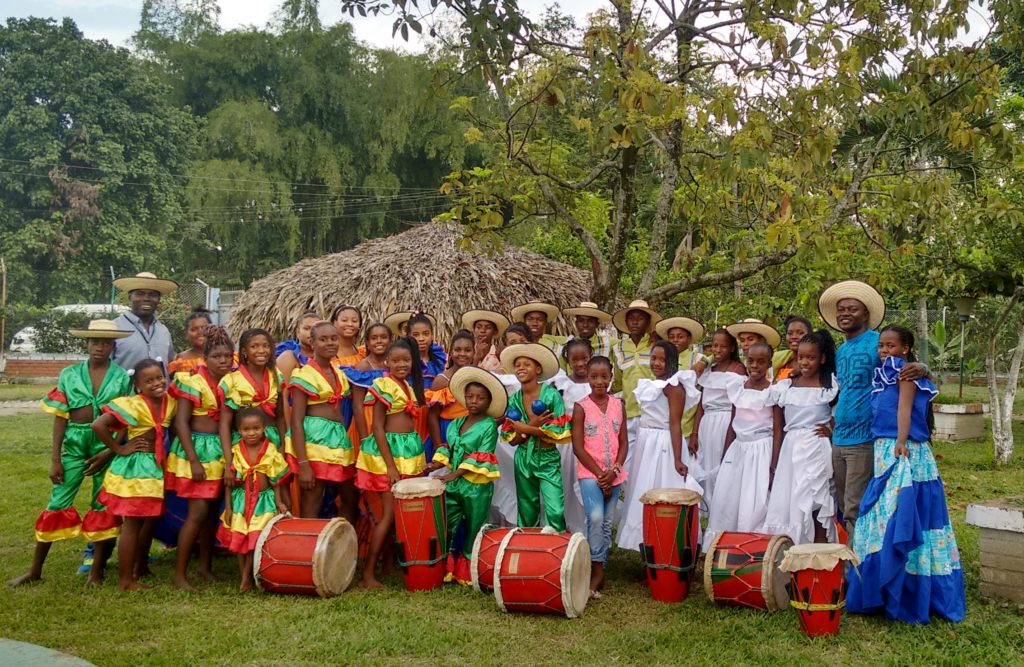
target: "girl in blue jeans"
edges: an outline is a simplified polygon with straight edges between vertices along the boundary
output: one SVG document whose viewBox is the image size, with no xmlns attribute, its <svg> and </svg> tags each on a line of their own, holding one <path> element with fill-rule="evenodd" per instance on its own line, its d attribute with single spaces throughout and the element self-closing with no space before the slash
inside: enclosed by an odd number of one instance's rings
<svg viewBox="0 0 1024 667">
<path fill-rule="evenodd" d="M 604 568 L 611 543 L 611 528 L 620 485 L 626 480 L 626 473 L 622 466 L 627 454 L 628 444 L 623 401 L 607 393 L 612 381 L 612 363 L 607 357 L 593 356 L 588 363 L 588 379 L 592 394 L 575 404 L 572 421 L 572 436 L 573 450 L 578 462 L 577 474 L 585 512 L 587 540 L 590 546 L 592 566 L 590 592 L 591 598 L 599 598 L 604 584 Z"/>
</svg>

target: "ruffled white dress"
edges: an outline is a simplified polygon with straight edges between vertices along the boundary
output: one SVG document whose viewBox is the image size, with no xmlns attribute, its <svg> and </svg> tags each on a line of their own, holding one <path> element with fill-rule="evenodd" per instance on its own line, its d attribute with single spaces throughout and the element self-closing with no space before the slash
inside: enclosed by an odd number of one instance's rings
<svg viewBox="0 0 1024 667">
<path fill-rule="evenodd" d="M 773 440 L 773 426 L 774 396 L 770 386 L 763 390 L 749 389 L 739 383 L 728 386 L 728 396 L 734 410 L 732 425 L 735 436 L 720 465 L 716 482 L 718 490 L 710 504 L 709 519 L 704 536 L 704 550 L 708 549 L 713 538 L 721 531 L 753 532 L 760 528 L 765 519 L 769 494 L 769 479 Z"/>
<path fill-rule="evenodd" d="M 703 408 L 703 414 L 698 430 L 698 459 L 707 476 L 704 482 L 705 491 L 704 496 L 705 506 L 709 507 L 713 499 L 717 476 L 732 415 L 732 405 L 728 396 L 729 386 L 744 384 L 746 377 L 736 373 L 725 371 L 712 371 L 709 366 L 696 382 L 702 391 L 701 401 Z"/>
<path fill-rule="evenodd" d="M 571 443 L 559 447 L 564 495 L 564 514 L 567 530 L 572 533 L 579 532 L 586 533 L 585 514 L 582 502 L 582 495 L 579 489 L 577 477 L 577 463 Z M 592 393 L 589 383 L 576 383 L 562 369 L 546 383 L 559 391 L 562 396 L 566 414 L 572 416 L 576 403 Z"/>
<path fill-rule="evenodd" d="M 690 470 L 685 479 L 677 473 L 669 428 L 669 403 L 664 391 L 666 386 L 679 386 L 684 390 L 685 400 L 684 409 L 695 406 L 701 395 L 696 388 L 696 374 L 689 370 L 682 370 L 666 380 L 640 380 L 634 392 L 641 409 L 639 428 L 635 447 L 632 479 L 627 479 L 624 505 L 617 536 L 617 545 L 621 548 L 639 551 L 643 533 L 643 505 L 639 500 L 645 492 L 654 488 L 684 488 L 703 494 L 701 482 L 706 476 L 697 458 L 690 456 L 685 438 L 682 443 L 681 458 Z"/>
<path fill-rule="evenodd" d="M 836 507 L 832 491 L 833 472 L 830 440 L 816 435 L 813 430 L 819 425 L 829 423 L 832 414 L 831 403 L 839 393 L 838 381 L 833 375 L 831 388 L 793 387 L 790 379 L 783 380 L 772 387 L 773 401 L 785 410 L 785 435 L 781 448 L 762 532 L 772 534 L 786 534 L 797 544 L 814 542 L 814 512 L 818 512 L 818 522 L 826 529 L 829 541 L 836 541 L 834 518 Z"/>
<path fill-rule="evenodd" d="M 500 478 L 494 482 L 494 487 L 491 508 L 491 522 L 502 526 L 516 526 L 518 519 L 514 461 L 515 447 L 503 440 L 499 434 L 495 454 L 497 455 Z M 514 374 L 499 374 L 495 374 L 510 396 L 521 389 L 521 385 Z"/>
</svg>

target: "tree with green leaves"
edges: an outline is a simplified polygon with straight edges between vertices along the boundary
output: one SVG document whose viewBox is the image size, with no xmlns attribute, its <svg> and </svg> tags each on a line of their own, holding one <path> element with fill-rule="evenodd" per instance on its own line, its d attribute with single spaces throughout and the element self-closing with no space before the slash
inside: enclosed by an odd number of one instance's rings
<svg viewBox="0 0 1024 667">
<path fill-rule="evenodd" d="M 120 275 L 145 269 L 162 273 L 174 264 L 175 224 L 183 217 L 183 183 L 179 175 L 185 171 L 195 149 L 196 125 L 188 112 L 169 102 L 169 90 L 126 50 L 86 39 L 72 22 L 32 19 L 9 19 L 0 30 L 0 174 L 0 248 L 8 266 L 10 301 L 38 304 L 104 299 L 101 286 L 111 267 Z"/>
<path fill-rule="evenodd" d="M 461 16 L 464 70 L 479 71 L 491 85 L 490 94 L 456 100 L 467 121 L 466 138 L 485 147 L 487 162 L 480 168 L 453 173 L 445 188 L 457 200 L 450 216 L 467 224 L 470 236 L 487 242 L 524 220 L 542 220 L 569 230 L 583 248 L 594 276 L 594 299 L 605 306 L 616 300 L 624 283 L 631 286 L 632 294 L 659 303 L 705 287 L 734 284 L 777 266 L 808 263 L 833 253 L 832 239 L 857 223 L 856 215 L 867 208 L 893 216 L 892 198 L 875 193 L 947 156 L 914 154 L 914 137 L 944 137 L 957 150 L 1004 149 L 1010 133 L 990 115 L 999 91 L 999 75 L 984 43 L 962 46 L 956 37 L 968 25 L 967 3 L 925 4 L 904 0 L 857 3 L 780 0 L 767 3 L 732 0 L 639 3 L 613 0 L 578 30 L 562 17 L 538 23 L 527 20 L 514 0 L 402 0 L 342 0 L 344 10 L 375 12 L 399 8 L 398 31 L 420 31 L 432 8 L 443 5 Z M 633 254 L 642 256 L 636 276 L 625 275 Z M 923 202 L 931 193 L 911 190 L 905 196 Z"/>
</svg>

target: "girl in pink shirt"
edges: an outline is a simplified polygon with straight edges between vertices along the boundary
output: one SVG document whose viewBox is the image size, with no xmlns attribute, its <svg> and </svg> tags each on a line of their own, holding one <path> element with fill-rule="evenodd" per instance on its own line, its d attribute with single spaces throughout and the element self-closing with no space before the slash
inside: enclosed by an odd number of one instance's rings
<svg viewBox="0 0 1024 667">
<path fill-rule="evenodd" d="M 573 450 L 578 462 L 577 474 L 586 517 L 586 533 L 591 553 L 592 567 L 590 594 L 592 598 L 599 598 L 604 584 L 604 569 L 611 543 L 611 528 L 620 487 L 627 477 L 622 467 L 628 447 L 623 401 L 607 393 L 612 381 L 612 363 L 606 356 L 593 356 L 588 363 L 588 380 L 592 393 L 574 406 L 572 422 L 572 436 Z"/>
</svg>

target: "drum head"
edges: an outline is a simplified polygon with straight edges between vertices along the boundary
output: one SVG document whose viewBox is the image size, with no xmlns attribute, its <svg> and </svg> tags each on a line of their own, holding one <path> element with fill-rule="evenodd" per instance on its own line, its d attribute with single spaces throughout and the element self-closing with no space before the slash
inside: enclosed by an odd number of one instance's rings
<svg viewBox="0 0 1024 667">
<path fill-rule="evenodd" d="M 781 569 L 781 563 L 787 550 L 793 546 L 793 542 L 788 536 L 779 534 L 772 537 L 765 552 L 762 568 L 762 588 L 765 601 L 769 611 L 777 611 L 788 607 L 790 599 L 786 585 L 790 580 L 789 574 Z"/>
<path fill-rule="evenodd" d="M 358 542 L 355 529 L 346 519 L 336 518 L 330 521 L 321 532 L 317 540 L 313 556 L 313 578 L 318 594 L 324 598 L 335 596 L 345 591 L 351 583 L 354 577 L 358 554 Z"/>
<path fill-rule="evenodd" d="M 476 536 L 473 543 L 470 565 L 472 585 L 475 591 L 482 592 L 479 580 L 479 556 L 483 538 L 486 532 L 493 530 L 500 527 L 494 524 L 486 524 L 481 527 Z"/>
<path fill-rule="evenodd" d="M 712 571 L 714 563 L 717 546 L 722 534 L 721 530 L 713 539 L 705 555 L 705 564 L 703 577 L 704 591 L 710 601 L 715 602 L 713 587 Z"/>
<path fill-rule="evenodd" d="M 589 584 L 591 572 L 591 560 L 588 542 L 581 533 L 573 533 L 570 539 L 561 568 L 562 601 L 568 618 L 581 617 L 589 599 Z"/>
<path fill-rule="evenodd" d="M 418 477 L 401 480 L 394 485 L 392 492 L 396 499 L 403 499 L 433 497 L 440 496 L 444 492 L 445 484 L 438 479 L 426 477 Z"/>
<path fill-rule="evenodd" d="M 858 559 L 852 550 L 844 544 L 826 543 L 808 543 L 793 546 L 787 551 L 779 568 L 786 572 L 797 572 L 810 569 L 817 570 L 831 571 L 842 561 L 851 561 L 858 563 Z"/>
<path fill-rule="evenodd" d="M 702 498 L 701 494 L 689 489 L 677 488 L 655 488 L 644 492 L 640 498 L 641 504 L 665 504 L 689 506 L 698 505 Z"/>
<path fill-rule="evenodd" d="M 274 525 L 280 520 L 290 516 L 283 513 L 272 518 L 266 525 L 261 532 L 254 547 L 253 568 L 254 579 L 257 585 L 262 587 L 262 579 L 260 575 L 261 568 L 263 547 L 271 532 Z"/>
</svg>

